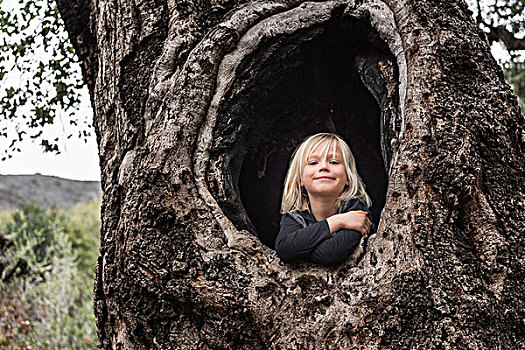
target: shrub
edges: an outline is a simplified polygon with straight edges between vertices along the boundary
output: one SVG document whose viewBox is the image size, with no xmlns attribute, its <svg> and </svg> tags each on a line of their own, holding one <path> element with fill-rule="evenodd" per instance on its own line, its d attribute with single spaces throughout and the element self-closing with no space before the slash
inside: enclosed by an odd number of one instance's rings
<svg viewBox="0 0 525 350">
<path fill-rule="evenodd" d="M 65 213 L 66 220 L 64 220 L 64 225 L 65 231 L 71 241 L 73 250 L 76 252 L 77 258 L 78 268 L 93 280 L 94 276 L 94 267 L 99 253 L 98 249 L 99 245 L 100 225 L 100 215 L 101 201 L 94 201 L 89 203 L 80 203 L 69 209 Z"/>
<path fill-rule="evenodd" d="M 24 206 L 21 210 L 0 215 L 0 254 L 3 258 L 0 263 L 0 348 L 27 349 L 53 348 L 60 349 L 96 349 L 95 323 L 92 306 L 93 273 L 98 247 L 96 236 L 98 236 L 100 203 L 92 203 L 87 205 L 79 206 L 62 213 L 53 208 L 47 210 L 33 205 Z"/>
</svg>

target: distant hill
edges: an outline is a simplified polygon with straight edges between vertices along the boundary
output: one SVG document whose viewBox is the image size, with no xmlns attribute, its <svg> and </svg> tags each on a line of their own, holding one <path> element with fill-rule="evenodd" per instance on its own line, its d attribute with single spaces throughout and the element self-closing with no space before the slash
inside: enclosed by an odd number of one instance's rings
<svg viewBox="0 0 525 350">
<path fill-rule="evenodd" d="M 23 203 L 32 203 L 47 207 L 54 204 L 61 209 L 73 206 L 78 203 L 83 202 L 88 202 L 99 199 L 102 193 L 99 181 L 79 181 L 60 178 L 58 177 L 36 174 L 34 175 L 0 175 L 0 211 L 20 208 Z"/>
</svg>

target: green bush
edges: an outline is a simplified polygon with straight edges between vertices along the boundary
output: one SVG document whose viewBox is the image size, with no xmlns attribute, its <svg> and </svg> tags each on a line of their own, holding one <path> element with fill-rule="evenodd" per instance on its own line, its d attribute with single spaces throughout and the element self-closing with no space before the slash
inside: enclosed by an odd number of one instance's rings
<svg viewBox="0 0 525 350">
<path fill-rule="evenodd" d="M 64 228 L 72 244 L 72 248 L 76 253 L 78 259 L 77 261 L 79 269 L 85 273 L 92 279 L 94 278 L 94 267 L 99 253 L 98 249 L 99 245 L 100 225 L 100 215 L 101 201 L 94 201 L 89 203 L 80 203 L 65 212 L 67 218 L 64 222 Z"/>
<path fill-rule="evenodd" d="M 10 261 L 5 264 L 2 275 L 2 281 L 7 282 L 14 277 L 29 274 L 36 277 L 48 268 L 54 255 L 59 254 L 57 243 L 57 239 L 60 238 L 60 233 L 58 215 L 55 209 L 47 211 L 35 205 L 26 205 L 22 210 L 13 212 L 11 217 L 0 230 L 6 239 L 5 245 L 9 245 L 7 252 L 7 256 Z"/>
<path fill-rule="evenodd" d="M 515 53 L 513 52 L 509 52 L 510 56 L 509 60 L 505 62 L 500 61 L 505 77 L 506 82 L 511 85 L 514 93 L 517 97 L 520 108 L 523 115 L 525 115 L 525 54 L 518 51 Z"/>
<path fill-rule="evenodd" d="M 20 210 L 8 214 L 4 213 L 0 215 L 0 302 L 0 348 L 19 349 L 39 349 L 43 348 L 64 349 L 96 349 L 96 331 L 92 305 L 92 298 L 94 267 L 98 251 L 98 234 L 100 226 L 100 202 L 79 205 L 62 213 L 53 208 L 45 209 L 32 205 L 25 206 Z"/>
</svg>

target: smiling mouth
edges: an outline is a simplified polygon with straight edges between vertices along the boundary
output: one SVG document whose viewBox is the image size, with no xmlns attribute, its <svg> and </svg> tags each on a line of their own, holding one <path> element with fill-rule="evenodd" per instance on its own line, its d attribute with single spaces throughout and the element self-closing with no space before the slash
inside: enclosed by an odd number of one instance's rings
<svg viewBox="0 0 525 350">
<path fill-rule="evenodd" d="M 313 179 L 315 180 L 335 180 L 334 178 L 328 177 L 319 177 L 317 178 Z"/>
</svg>

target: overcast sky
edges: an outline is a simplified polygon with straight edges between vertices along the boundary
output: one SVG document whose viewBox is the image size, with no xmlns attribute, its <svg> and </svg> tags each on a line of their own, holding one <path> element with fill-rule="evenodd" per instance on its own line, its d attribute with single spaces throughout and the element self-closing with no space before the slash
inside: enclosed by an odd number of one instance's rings
<svg viewBox="0 0 525 350">
<path fill-rule="evenodd" d="M 87 143 L 74 136 L 69 139 L 61 137 L 62 141 L 61 145 L 62 153 L 58 155 L 42 152 L 42 147 L 33 143 L 29 140 L 25 140 L 20 147 L 22 152 L 13 154 L 13 158 L 3 161 L 0 160 L 0 174 L 32 174 L 39 173 L 45 175 L 52 175 L 70 179 L 81 180 L 100 180 L 100 170 L 98 162 L 98 152 L 94 132 L 93 132 Z M 67 131 L 63 125 L 59 121 L 48 135 L 64 135 Z M 503 48 L 496 43 L 491 50 L 496 57 L 502 58 L 507 55 Z M 84 102 L 79 112 L 90 119 L 92 114 L 88 102 Z M 0 142 L 0 147 L 6 147 L 5 143 Z M 0 120 L 0 124 L 6 122 L 5 120 Z M 3 8 L 9 0 L 2 5 Z M 88 101 L 87 95 L 84 100 Z"/>
<path fill-rule="evenodd" d="M 72 129 L 67 125 L 63 125 L 58 118 L 53 126 L 46 126 L 46 134 L 50 140 L 59 135 L 60 139 L 59 146 L 62 151 L 60 154 L 48 153 L 44 153 L 42 147 L 38 143 L 34 143 L 28 138 L 20 144 L 21 152 L 12 153 L 12 158 L 4 161 L 0 161 L 0 174 L 4 175 L 9 174 L 32 174 L 39 173 L 45 175 L 52 175 L 65 178 L 79 180 L 100 180 L 100 171 L 98 157 L 98 150 L 94 131 L 90 129 L 92 136 L 87 138 L 87 142 L 76 137 L 77 129 Z M 82 119 L 92 120 L 92 112 L 88 102 L 87 89 L 85 89 L 85 100 L 82 104 L 78 113 L 82 115 Z M 0 139 L 0 149 L 6 149 L 8 145 L 5 141 Z M 67 139 L 66 135 L 73 133 L 72 137 Z M 5 123 L 5 120 L 0 120 L 0 123 Z"/>
<path fill-rule="evenodd" d="M 100 180 L 100 172 L 98 162 L 98 151 L 93 130 L 89 130 L 92 135 L 86 142 L 77 137 L 79 129 L 72 127 L 69 123 L 69 117 L 62 120 L 64 113 L 59 112 L 54 125 L 46 125 L 43 129 L 45 138 L 52 140 L 56 137 L 60 138 L 58 144 L 62 154 L 43 153 L 43 148 L 39 145 L 40 140 L 33 144 L 28 136 L 22 143 L 17 144 L 21 152 L 10 153 L 13 157 L 2 162 L 0 156 L 0 174 L 33 174 L 38 173 L 80 180 Z M 27 79 L 32 79 L 14 68 L 0 81 L 0 94 L 4 94 L 5 88 L 12 86 L 24 86 Z M 92 115 L 87 88 L 83 88 L 82 93 L 82 99 L 79 110 L 75 112 L 77 122 L 81 125 L 85 125 L 84 120 L 91 125 Z M 22 5 L 16 0 L 0 0 L 0 8 L 12 15 L 19 15 L 19 9 Z M 16 134 L 17 127 L 25 131 L 30 131 L 17 121 L 9 121 L 0 117 L 0 124 L 1 128 L 7 127 L 11 137 Z M 35 62 L 52 58 L 50 54 L 41 47 L 31 54 Z M 9 148 L 9 140 L 0 136 L 0 155 L 4 156 L 3 151 Z M 40 17 L 36 19 L 26 31 L 38 31 L 41 21 Z M 50 88 L 41 85 L 37 88 L 45 94 Z M 13 64 L 14 59 L 8 53 L 6 64 Z M 66 139 L 69 134 L 73 135 L 70 139 Z M 9 37 L 15 41 L 17 37 Z M 26 113 L 31 107 L 26 107 Z M 34 135 L 34 131 L 27 133 Z M 12 43 L 8 38 L 8 43 Z"/>
<path fill-rule="evenodd" d="M 44 153 L 39 140 L 35 144 L 28 136 L 17 145 L 22 152 L 11 153 L 12 158 L 2 161 L 0 157 L 0 174 L 4 175 L 11 174 L 32 174 L 39 173 L 45 175 L 50 175 L 77 180 L 100 181 L 100 170 L 98 162 L 98 150 L 93 129 L 88 129 L 92 136 L 85 140 L 77 137 L 79 129 L 71 126 L 67 121 L 63 122 L 59 113 L 53 125 L 46 125 L 43 129 L 47 139 L 52 140 L 57 137 L 59 138 L 58 146 L 61 150 L 61 154 L 49 153 Z M 91 125 L 92 115 L 92 110 L 89 104 L 89 99 L 87 88 L 83 88 L 81 107 L 76 113 L 77 120 L 86 121 Z M 0 137 L 0 153 L 3 157 L 3 150 L 8 149 L 10 143 L 7 139 Z M 16 129 L 15 122 L 0 119 L 1 127 L 5 125 L 11 129 Z M 9 81 L 5 80 L 0 83 L 8 85 Z M 1 90 L 6 89 L 2 85 Z M 70 139 L 66 137 L 71 134 Z M 82 122 L 78 125 L 85 125 Z"/>
<path fill-rule="evenodd" d="M 100 180 L 100 171 L 98 161 L 98 152 L 94 134 L 89 139 L 87 143 L 79 139 L 74 137 L 62 143 L 65 151 L 58 155 L 50 153 L 43 153 L 40 145 L 25 141 L 21 147 L 21 153 L 13 153 L 13 158 L 3 161 L 0 160 L 0 174 L 31 174 L 40 173 L 44 175 L 52 175 L 65 178 L 79 180 Z"/>
</svg>

